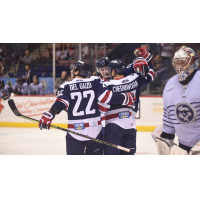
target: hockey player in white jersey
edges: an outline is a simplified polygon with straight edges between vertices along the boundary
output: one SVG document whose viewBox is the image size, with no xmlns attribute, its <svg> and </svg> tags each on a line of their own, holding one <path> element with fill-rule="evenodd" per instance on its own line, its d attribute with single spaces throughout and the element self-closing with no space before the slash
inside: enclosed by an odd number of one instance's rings
<svg viewBox="0 0 200 200">
<path fill-rule="evenodd" d="M 21 77 L 18 77 L 16 80 L 16 82 L 13 87 L 13 90 L 14 94 L 19 95 L 28 95 L 29 89 L 28 83 L 24 82 L 23 84 L 23 81 Z"/>
<path fill-rule="evenodd" d="M 104 117 L 103 115 L 101 119 L 105 120 L 105 141 L 117 144 L 131 149 L 130 153 L 119 151 L 121 150 L 109 148 L 108 146 L 104 146 L 104 155 L 134 155 L 136 151 L 136 127 L 135 116 L 137 112 L 139 99 L 140 91 L 141 86 L 148 84 L 153 80 L 153 70 L 148 68 L 149 66 L 145 58 L 139 57 L 133 61 L 133 68 L 138 72 L 132 74 L 128 76 L 125 76 L 125 68 L 126 70 L 125 63 L 121 60 L 117 59 L 110 62 L 109 65 L 113 79 L 115 79 L 104 83 L 111 91 L 119 93 L 126 92 L 130 92 L 133 96 L 135 101 L 132 107 L 128 107 L 124 105 L 107 105 L 100 102 L 99 104 L 99 108 L 102 113 L 104 113 Z"/>
<path fill-rule="evenodd" d="M 102 140 L 102 134 L 101 130 L 102 128 L 100 115 L 97 103 L 99 101 L 102 103 L 115 104 L 119 104 L 123 105 L 132 106 L 133 104 L 133 98 L 130 93 L 125 93 L 121 94 L 115 93 L 109 90 L 102 83 L 99 78 L 94 76 L 87 78 L 91 71 L 91 66 L 87 63 L 83 61 L 76 61 L 71 67 L 71 73 L 73 73 L 74 78 L 72 81 L 63 83 L 60 87 L 56 101 L 51 108 L 50 111 L 44 113 L 40 120 L 39 128 L 45 127 L 49 128 L 50 125 L 56 114 L 58 114 L 63 110 L 68 110 L 68 129 L 88 136 Z M 74 135 L 69 132 L 66 136 L 66 150 L 68 155 L 103 155 L 103 145 L 101 144 L 79 136 Z"/>
<path fill-rule="evenodd" d="M 178 74 L 171 78 L 167 83 L 163 92 L 164 106 L 163 125 L 159 125 L 152 134 L 157 146 L 158 154 L 165 155 L 189 155 L 187 154 L 193 155 L 200 154 L 200 91 L 200 72 L 198 69 L 199 63 L 199 59 L 196 54 L 194 50 L 188 47 L 182 46 L 175 54 L 173 60 L 173 65 L 175 69 Z M 174 144 L 174 139 L 176 133 L 180 144 Z"/>
<path fill-rule="evenodd" d="M 45 95 L 45 89 L 43 84 L 41 83 L 39 83 L 39 79 L 37 75 L 34 75 L 33 78 L 33 84 L 32 82 L 29 86 L 29 89 L 28 94 L 31 95 Z"/>
</svg>

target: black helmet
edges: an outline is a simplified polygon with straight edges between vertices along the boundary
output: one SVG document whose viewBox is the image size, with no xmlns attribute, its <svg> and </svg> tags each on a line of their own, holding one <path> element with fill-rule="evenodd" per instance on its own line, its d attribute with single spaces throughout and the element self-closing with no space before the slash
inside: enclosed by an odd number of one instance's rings
<svg viewBox="0 0 200 200">
<path fill-rule="evenodd" d="M 109 62 L 110 61 L 108 57 L 101 57 L 103 58 L 98 59 L 96 63 L 96 67 L 98 68 L 102 68 L 103 67 L 108 66 Z"/>
<path fill-rule="evenodd" d="M 70 69 L 71 70 L 73 69 L 75 71 L 79 70 L 79 75 L 85 78 L 86 77 L 90 74 L 92 68 L 91 65 L 84 61 L 79 60 L 77 61 L 73 64 L 71 64 Z"/>
<path fill-rule="evenodd" d="M 21 77 L 17 77 L 16 80 L 16 82 L 23 82 L 22 78 Z"/>
<path fill-rule="evenodd" d="M 39 80 L 39 78 L 36 74 L 35 76 L 34 74 L 33 79 L 35 79 Z"/>
<path fill-rule="evenodd" d="M 125 72 L 125 67 L 126 69 L 124 61 L 120 59 L 115 59 L 117 60 L 112 60 L 109 64 L 108 66 L 112 69 L 110 70 L 114 69 L 117 74 L 124 74 Z"/>
</svg>

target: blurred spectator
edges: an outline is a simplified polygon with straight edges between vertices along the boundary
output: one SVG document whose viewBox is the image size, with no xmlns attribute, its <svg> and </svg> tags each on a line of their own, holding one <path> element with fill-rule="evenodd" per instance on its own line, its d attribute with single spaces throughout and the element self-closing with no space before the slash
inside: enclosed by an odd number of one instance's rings
<svg viewBox="0 0 200 200">
<path fill-rule="evenodd" d="M 83 59 L 87 54 L 88 56 L 89 51 L 89 48 L 87 44 L 81 44 L 83 45 L 82 51 L 82 55 Z"/>
<path fill-rule="evenodd" d="M 22 57 L 21 50 L 21 44 L 19 43 L 12 43 L 12 47 L 13 51 L 11 52 L 16 53 L 20 56 L 18 57 Z"/>
<path fill-rule="evenodd" d="M 31 70 L 30 65 L 31 64 L 26 64 L 25 67 L 26 72 L 24 76 L 22 78 L 24 81 L 30 85 L 31 82 L 32 84 L 33 75 L 34 77 L 34 72 Z"/>
<path fill-rule="evenodd" d="M 70 60 L 74 59 L 75 55 L 75 50 L 72 43 L 67 43 L 66 47 L 67 45 L 67 47 L 66 51 L 62 59 L 63 60 Z"/>
<path fill-rule="evenodd" d="M 34 75 L 33 78 L 32 82 L 33 81 L 31 84 L 30 83 L 28 94 L 31 95 L 45 95 L 45 89 L 43 84 L 41 83 L 39 83 L 39 79 L 38 76 Z"/>
<path fill-rule="evenodd" d="M 42 64 L 44 63 L 44 59 L 42 57 L 41 53 L 39 53 L 36 58 L 37 59 L 33 60 L 33 64 L 37 65 Z"/>
<path fill-rule="evenodd" d="M 165 62 L 162 61 L 162 57 L 158 55 L 157 54 L 154 58 L 153 65 L 154 71 L 154 73 L 155 71 L 154 76 L 155 74 L 154 79 L 150 85 L 151 93 L 154 94 L 160 94 L 161 96 L 163 89 L 163 84 L 165 80 L 165 78 L 167 71 L 167 65 L 166 67 Z"/>
<path fill-rule="evenodd" d="M 55 89 L 57 90 L 60 86 L 61 84 L 67 81 L 68 81 L 67 78 L 67 73 L 68 72 L 64 71 L 61 73 L 61 77 L 57 78 L 55 82 Z"/>
<path fill-rule="evenodd" d="M 7 96 L 9 96 L 11 94 L 12 90 L 12 88 L 10 88 L 6 83 L 6 86 L 3 79 L 0 79 L 0 92 L 6 95 Z"/>
<path fill-rule="evenodd" d="M 197 56 L 199 57 L 199 61 L 200 59 L 200 50 L 197 50 Z M 200 62 L 199 63 L 199 69 L 200 67 Z"/>
<path fill-rule="evenodd" d="M 33 60 L 33 58 L 30 54 L 29 56 L 29 50 L 26 50 L 25 53 L 25 57 L 24 55 L 23 60 L 21 56 L 20 59 L 21 60 L 25 63 L 23 64 L 31 64 Z"/>
<path fill-rule="evenodd" d="M 8 74 L 5 74 L 4 72 L 4 68 L 2 68 L 4 67 L 0 68 L 0 78 L 9 78 Z"/>
<path fill-rule="evenodd" d="M 14 94 L 19 95 L 28 95 L 29 87 L 27 83 L 25 81 L 24 83 L 21 77 L 18 77 L 16 80 L 16 82 L 13 87 L 13 90 Z"/>
<path fill-rule="evenodd" d="M 61 43 L 61 45 L 57 52 L 56 53 L 56 61 L 58 61 L 62 59 L 63 59 L 64 56 L 66 56 L 66 48 L 67 50 L 66 45 L 65 43 Z"/>
<path fill-rule="evenodd" d="M 2 49 L 0 47 L 0 67 L 4 66 L 3 65 L 3 62 L 5 58 L 5 55 Z"/>
<path fill-rule="evenodd" d="M 153 60 L 153 66 L 154 72 L 155 72 L 161 69 L 162 67 L 162 58 L 158 55 L 156 55 Z"/>
<path fill-rule="evenodd" d="M 175 43 L 161 43 L 162 48 L 161 55 L 163 58 L 164 59 L 172 58 L 175 50 Z"/>
<path fill-rule="evenodd" d="M 52 54 L 49 52 L 46 58 L 45 63 L 50 64 L 52 64 Z"/>
<path fill-rule="evenodd" d="M 72 81 L 71 75 L 70 71 L 68 74 L 67 72 L 67 81 Z"/>
<path fill-rule="evenodd" d="M 19 57 L 18 53 L 16 52 L 15 51 L 12 55 L 13 63 L 14 65 L 18 63 Z"/>
</svg>

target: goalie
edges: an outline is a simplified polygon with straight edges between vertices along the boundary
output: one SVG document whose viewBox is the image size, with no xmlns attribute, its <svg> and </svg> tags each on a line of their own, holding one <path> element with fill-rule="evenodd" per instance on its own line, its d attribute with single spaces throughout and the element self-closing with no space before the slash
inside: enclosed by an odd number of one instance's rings
<svg viewBox="0 0 200 200">
<path fill-rule="evenodd" d="M 200 155 L 200 89 L 200 73 L 198 69 L 199 65 L 199 59 L 196 54 L 194 50 L 188 47 L 183 46 L 176 52 L 174 57 L 172 63 L 175 69 L 178 74 L 171 78 L 166 85 L 163 93 L 164 105 L 163 125 L 159 125 L 152 134 L 152 136 L 156 143 L 159 155 Z M 174 144 L 175 132 L 179 141 L 179 145 Z"/>
</svg>

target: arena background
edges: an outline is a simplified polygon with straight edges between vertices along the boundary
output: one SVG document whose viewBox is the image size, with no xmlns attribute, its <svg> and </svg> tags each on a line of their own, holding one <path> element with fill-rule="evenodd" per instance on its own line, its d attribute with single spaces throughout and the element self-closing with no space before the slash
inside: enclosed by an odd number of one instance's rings
<svg viewBox="0 0 200 200">
<path fill-rule="evenodd" d="M 32 72 L 39 77 L 39 81 L 45 86 L 45 96 L 37 96 L 29 95 L 25 96 L 19 95 L 12 97 L 16 102 L 17 106 L 24 115 L 33 116 L 37 119 L 39 119 L 45 110 L 49 110 L 56 97 L 55 80 L 60 78 L 62 72 L 66 70 L 67 74 L 66 81 L 71 81 L 69 66 L 78 59 L 90 62 L 92 52 L 93 52 L 92 73 L 91 75 L 98 75 L 96 71 L 96 60 L 103 56 L 107 56 L 111 59 L 123 59 L 126 65 L 130 64 L 135 59 L 134 50 L 137 48 L 141 47 L 153 54 L 153 59 L 155 75 L 154 80 L 151 84 L 142 87 L 141 90 L 139 109 L 136 122 L 138 131 L 153 131 L 157 125 L 162 123 L 163 107 L 163 100 L 162 95 L 164 87 L 169 79 L 176 74 L 176 73 L 172 65 L 172 59 L 175 52 L 182 46 L 189 46 L 192 48 L 200 55 L 200 43 L 0 43 L 0 67 L 4 67 L 3 71 L 1 71 L 0 78 L 2 78 L 6 84 L 12 87 L 15 82 L 17 77 L 22 77 L 25 73 L 25 62 L 23 59 L 27 51 L 29 51 L 29 56 L 32 57 L 30 64 Z M 16 117 L 11 111 L 6 101 L 0 100 L 0 127 L 37 127 L 37 124 Z M 67 127 L 67 113 L 62 110 L 62 113 L 55 118 L 54 123 L 62 127 Z"/>
</svg>

